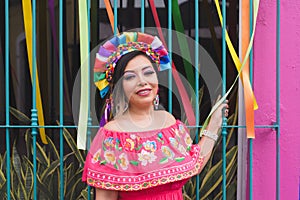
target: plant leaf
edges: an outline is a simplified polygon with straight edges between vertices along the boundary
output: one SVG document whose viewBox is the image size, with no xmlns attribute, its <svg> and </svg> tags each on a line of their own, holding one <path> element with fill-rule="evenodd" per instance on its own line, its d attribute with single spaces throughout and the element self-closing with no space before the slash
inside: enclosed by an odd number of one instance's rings
<svg viewBox="0 0 300 200">
<path fill-rule="evenodd" d="M 25 125 L 23 124 L 28 125 L 31 124 L 31 119 L 28 117 L 23 113 L 16 109 L 12 107 L 10 107 L 10 113 L 18 120 L 22 123 L 21 125 Z"/>
</svg>

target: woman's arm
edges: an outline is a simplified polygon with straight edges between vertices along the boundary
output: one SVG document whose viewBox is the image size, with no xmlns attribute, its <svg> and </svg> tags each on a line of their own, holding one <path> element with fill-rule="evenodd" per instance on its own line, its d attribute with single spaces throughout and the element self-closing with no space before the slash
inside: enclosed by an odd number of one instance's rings
<svg viewBox="0 0 300 200">
<path fill-rule="evenodd" d="M 222 123 L 223 118 L 223 111 L 225 115 L 227 118 L 228 112 L 228 102 L 226 99 L 225 103 L 221 104 L 215 111 L 212 115 L 208 125 L 206 128 L 206 130 L 212 134 L 216 134 L 217 135 Z M 204 157 L 203 165 L 201 166 L 200 171 L 202 170 L 208 161 L 210 157 L 216 141 L 210 137 L 206 136 L 202 136 L 202 137 L 198 144 L 200 147 L 200 156 Z"/>
<path fill-rule="evenodd" d="M 96 189 L 96 200 L 117 200 L 118 198 L 118 191 L 109 190 L 97 189 L 96 187 L 95 191 Z"/>
</svg>

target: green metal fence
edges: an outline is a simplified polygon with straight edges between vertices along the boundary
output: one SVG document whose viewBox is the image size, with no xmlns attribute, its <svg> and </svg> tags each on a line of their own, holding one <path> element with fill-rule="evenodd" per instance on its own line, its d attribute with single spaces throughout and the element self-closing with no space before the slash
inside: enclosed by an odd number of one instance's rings
<svg viewBox="0 0 300 200">
<path fill-rule="evenodd" d="M 32 67 L 32 84 L 32 97 L 31 120 L 31 125 L 11 124 L 10 117 L 11 110 L 10 99 L 11 84 L 10 77 L 10 29 L 13 24 L 10 24 L 9 17 L 10 15 L 9 10 L 10 1 L 6 0 L 5 3 L 5 85 L 5 125 L 0 124 L 0 129 L 5 130 L 6 158 L 6 167 L 5 182 L 7 199 L 13 199 L 11 191 L 12 185 L 11 178 L 12 161 L 10 155 L 12 154 L 11 143 L 12 131 L 18 129 L 31 129 L 32 141 L 32 155 L 33 186 L 32 199 L 38 199 L 38 188 L 40 184 L 37 174 L 37 137 L 39 128 L 51 129 L 55 129 L 59 130 L 59 169 L 60 189 L 59 193 L 60 199 L 64 199 L 66 183 L 64 177 L 65 170 L 64 165 L 65 164 L 64 157 L 66 154 L 64 151 L 64 129 L 69 128 L 73 129 L 77 127 L 73 125 L 66 125 L 64 122 L 64 78 L 63 33 L 64 29 L 63 18 L 65 14 L 63 8 L 63 1 L 59 1 L 59 59 L 59 121 L 58 125 L 38 125 L 38 121 L 36 95 L 36 62 L 37 58 L 36 45 L 36 22 L 37 18 L 36 13 L 36 0 L 32 0 Z M 280 162 L 279 145 L 280 133 L 279 129 L 280 125 L 280 115 L 279 111 L 280 99 L 280 90 L 279 86 L 280 78 L 280 46 L 280 1 L 277 0 L 277 27 L 276 50 L 277 54 L 276 67 L 277 80 L 276 85 L 276 109 L 277 121 L 271 126 L 266 125 L 260 126 L 255 126 L 255 128 L 272 128 L 276 129 L 276 145 L 277 143 L 276 154 L 277 159 L 276 166 L 277 171 L 276 186 L 276 196 L 278 200 L 280 196 Z M 222 178 L 222 199 L 226 199 L 227 195 L 227 190 L 226 185 L 227 181 L 226 176 L 226 151 L 227 129 L 232 128 L 237 129 L 246 127 L 242 125 L 227 125 L 227 119 L 224 117 L 222 128 Z M 224 95 L 226 92 L 226 76 L 226 57 L 227 53 L 226 48 L 225 34 L 226 20 L 226 1 L 222 0 L 223 27 L 222 32 L 222 73 L 223 86 L 222 90 Z M 199 41 L 199 3 L 197 0 L 194 2 L 195 22 L 195 55 L 199 55 L 198 45 Z M 168 50 L 172 52 L 172 6 L 173 0 L 168 0 L 168 14 L 167 18 L 168 32 Z M 252 155 L 253 149 L 253 140 L 249 138 L 249 199 L 252 199 L 253 188 L 252 175 L 252 169 L 253 159 Z M 141 0 L 141 11 L 140 26 L 142 32 L 145 28 L 145 1 Z M 170 70 L 169 75 L 169 98 L 168 109 L 172 113 L 172 73 Z M 118 11 L 117 6 L 114 6 L 114 34 L 117 34 L 118 22 Z M 196 199 L 202 198 L 199 195 L 200 179 L 197 175 L 196 182 Z M 200 129 L 200 114 L 198 109 L 195 110 L 196 122 L 196 127 Z M 199 84 L 199 73 L 195 73 L 195 91 L 200 91 Z M 250 59 L 250 80 L 252 83 L 252 69 L 253 61 L 251 52 Z M 195 107 L 199 107 L 199 93 L 196 92 Z M 252 14 L 253 16 L 252 6 L 250 6 L 250 26 L 252 24 Z M 90 118 L 88 128 L 97 128 L 97 126 L 93 126 Z M 199 58 L 195 56 L 195 66 L 199 65 Z M 91 8 L 91 2 L 87 1 L 88 8 Z M 117 5 L 118 1 L 114 0 L 112 5 Z M 90 19 L 90 9 L 88 9 L 88 19 Z M 90 194 L 91 189 L 89 187 L 87 194 Z M 251 26 L 249 32 L 253 31 Z M 250 0 L 250 5 L 252 5 L 252 0 Z M 91 134 L 89 129 L 88 136 Z M 91 199 L 90 195 L 86 198 Z M 172 54 L 170 55 L 172 60 Z"/>
</svg>

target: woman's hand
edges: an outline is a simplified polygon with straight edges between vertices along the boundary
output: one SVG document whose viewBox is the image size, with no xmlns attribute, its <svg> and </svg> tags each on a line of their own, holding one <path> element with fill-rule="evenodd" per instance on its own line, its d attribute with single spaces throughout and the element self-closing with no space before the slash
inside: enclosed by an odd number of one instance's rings
<svg viewBox="0 0 300 200">
<path fill-rule="evenodd" d="M 229 110 L 228 101 L 229 100 L 225 100 L 225 102 L 219 105 L 219 106 L 214 112 L 211 116 L 207 129 L 213 133 L 217 134 L 217 133 L 220 128 L 222 124 L 223 118 L 223 116 L 228 117 Z M 220 95 L 217 100 L 217 102 L 220 98 Z"/>
</svg>

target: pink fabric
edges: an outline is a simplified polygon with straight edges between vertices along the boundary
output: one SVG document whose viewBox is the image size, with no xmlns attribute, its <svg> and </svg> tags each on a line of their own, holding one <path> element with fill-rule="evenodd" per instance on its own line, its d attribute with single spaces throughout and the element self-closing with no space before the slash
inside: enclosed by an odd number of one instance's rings
<svg viewBox="0 0 300 200">
<path fill-rule="evenodd" d="M 101 189 L 118 190 L 121 199 L 182 199 L 182 187 L 189 178 L 199 173 L 203 160 L 199 153 L 200 149 L 199 145 L 193 145 L 187 129 L 183 123 L 177 120 L 175 124 L 163 129 L 157 130 L 137 132 L 116 132 L 100 128 L 98 133 L 94 139 L 86 159 L 82 180 L 87 182 L 90 185 Z"/>
</svg>

